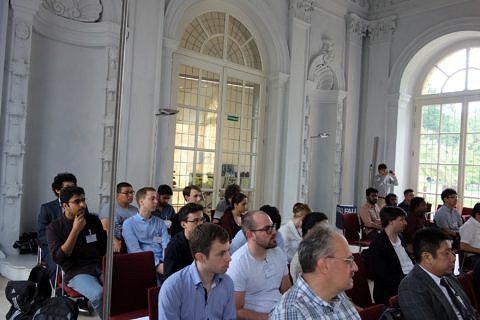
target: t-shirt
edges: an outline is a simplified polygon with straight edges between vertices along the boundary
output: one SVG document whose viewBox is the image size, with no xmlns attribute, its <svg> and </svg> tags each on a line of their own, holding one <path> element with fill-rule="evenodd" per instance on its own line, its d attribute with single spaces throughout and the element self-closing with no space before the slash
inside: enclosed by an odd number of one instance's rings
<svg viewBox="0 0 480 320">
<path fill-rule="evenodd" d="M 139 210 L 134 206 L 129 204 L 128 209 L 122 208 L 116 201 L 114 210 L 115 214 L 114 223 L 114 237 L 121 240 L 123 222 L 130 217 L 136 214 Z M 109 202 L 107 204 L 103 206 L 99 214 L 99 219 L 109 219 Z"/>
</svg>

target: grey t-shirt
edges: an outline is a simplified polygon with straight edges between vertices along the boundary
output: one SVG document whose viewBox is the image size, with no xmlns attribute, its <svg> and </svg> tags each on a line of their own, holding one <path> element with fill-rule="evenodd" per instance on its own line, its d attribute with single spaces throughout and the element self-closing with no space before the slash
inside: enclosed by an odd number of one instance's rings
<svg viewBox="0 0 480 320">
<path fill-rule="evenodd" d="M 134 205 L 129 205 L 128 209 L 122 208 L 116 201 L 114 212 L 115 212 L 114 225 L 114 238 L 121 239 L 122 226 L 124 221 L 138 212 L 138 210 Z M 102 208 L 99 214 L 99 219 L 108 219 L 109 215 L 109 205 L 107 202 Z"/>
</svg>

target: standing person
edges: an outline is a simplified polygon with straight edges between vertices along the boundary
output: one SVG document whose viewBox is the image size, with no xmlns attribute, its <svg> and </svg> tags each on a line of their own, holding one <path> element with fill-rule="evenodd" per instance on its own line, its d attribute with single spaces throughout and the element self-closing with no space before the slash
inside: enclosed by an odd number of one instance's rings
<svg viewBox="0 0 480 320">
<path fill-rule="evenodd" d="M 366 200 L 365 204 L 361 207 L 359 211 L 359 215 L 363 225 L 365 233 L 369 239 L 375 239 L 378 235 L 382 229 L 381 222 L 379 214 L 380 212 L 380 208 L 377 204 L 378 196 L 378 191 L 373 188 L 366 188 Z"/>
<path fill-rule="evenodd" d="M 385 204 L 385 198 L 388 193 L 393 193 L 393 187 L 398 185 L 398 181 L 395 172 L 392 170 L 388 170 L 386 164 L 382 163 L 378 165 L 378 174 L 374 178 L 374 183 L 373 187 L 378 190 L 378 204 L 381 209 Z"/>
<path fill-rule="evenodd" d="M 157 190 L 157 196 L 158 202 L 156 210 L 151 214 L 158 217 L 162 219 L 165 223 L 168 229 L 170 230 L 172 222 L 171 221 L 175 214 L 175 211 L 172 205 L 168 204 L 170 200 L 173 195 L 173 191 L 171 187 L 167 185 L 160 185 Z"/>
<path fill-rule="evenodd" d="M 299 245 L 299 259 L 303 274 L 299 277 L 294 285 L 281 299 L 271 312 L 269 319 L 273 320 L 294 319 L 345 319 L 360 320 L 360 316 L 344 291 L 353 288 L 353 275 L 358 269 L 346 240 L 343 236 L 337 233 L 327 224 L 318 224 Z"/>
<path fill-rule="evenodd" d="M 116 199 L 114 211 L 115 216 L 114 221 L 114 233 L 113 244 L 114 252 L 120 252 L 122 245 L 122 230 L 123 222 L 127 219 L 136 214 L 138 210 L 135 206 L 131 205 L 133 201 L 135 193 L 131 184 L 127 182 L 122 182 L 117 184 L 116 193 Z M 109 226 L 109 205 L 107 202 L 102 208 L 99 214 L 100 220 L 104 229 L 104 230 L 108 232 Z"/>
<path fill-rule="evenodd" d="M 296 203 L 293 207 L 293 218 L 284 225 L 280 227 L 279 232 L 281 234 L 285 244 L 285 251 L 287 255 L 288 262 L 290 263 L 298 248 L 299 243 L 302 239 L 302 226 L 303 220 L 307 214 L 311 212 L 310 208 L 307 204 L 301 203 Z"/>
<path fill-rule="evenodd" d="M 402 208 L 404 211 L 408 213 L 411 200 L 415 197 L 415 194 L 413 189 L 405 189 L 403 193 L 404 195 L 404 199 L 398 206 Z"/>
<path fill-rule="evenodd" d="M 232 320 L 236 319 L 234 293 L 234 285 L 229 276 L 225 273 L 229 266 L 231 258 L 228 252 L 229 242 L 228 235 L 224 229 L 215 224 L 207 223 L 199 226 L 194 230 L 190 241 L 191 253 L 194 257 L 194 262 L 174 274 L 164 282 L 159 293 L 158 302 L 158 319 L 219 319 Z"/>
<path fill-rule="evenodd" d="M 462 221 L 461 216 L 457 210 L 456 211 L 456 206 L 458 198 L 457 192 L 454 189 L 448 188 L 443 190 L 441 194 L 441 198 L 444 204 L 437 211 L 434 218 L 436 226 L 440 228 L 452 237 L 453 241 L 452 247 L 456 250 L 459 246 L 459 230 L 462 225 Z"/>
<path fill-rule="evenodd" d="M 103 310 L 102 262 L 102 258 L 105 254 L 107 241 L 106 233 L 98 217 L 87 212 L 85 194 L 84 189 L 76 186 L 63 188 L 60 192 L 60 199 L 64 212 L 61 216 L 50 224 L 47 228 L 47 232 L 48 246 L 54 260 L 62 269 L 65 274 L 64 278 L 69 287 L 88 298 L 100 318 L 102 318 Z"/>
<path fill-rule="evenodd" d="M 232 197 L 231 201 L 233 208 L 226 210 L 224 214 L 221 218 L 219 224 L 228 232 L 230 239 L 234 238 L 237 232 L 241 230 L 241 218 L 248 210 L 248 199 L 246 195 L 242 193 L 237 193 Z"/>
<path fill-rule="evenodd" d="M 54 261 L 48 247 L 46 232 L 47 227 L 50 223 L 63 215 L 63 208 L 60 199 L 60 192 L 63 188 L 77 185 L 77 178 L 72 173 L 59 173 L 54 178 L 51 187 L 56 197 L 56 199 L 46 203 L 42 204 L 37 219 L 37 230 L 38 244 L 41 249 L 42 261 L 46 264 L 52 286 L 55 286 L 56 263 Z"/>
<path fill-rule="evenodd" d="M 227 209 L 232 209 L 233 205 L 231 201 L 234 195 L 241 192 L 241 189 L 239 185 L 235 184 L 231 184 L 227 186 L 225 190 L 224 199 L 220 200 L 216 206 L 213 219 L 212 218 L 213 223 L 220 223 L 220 220 L 224 214 Z"/>
</svg>

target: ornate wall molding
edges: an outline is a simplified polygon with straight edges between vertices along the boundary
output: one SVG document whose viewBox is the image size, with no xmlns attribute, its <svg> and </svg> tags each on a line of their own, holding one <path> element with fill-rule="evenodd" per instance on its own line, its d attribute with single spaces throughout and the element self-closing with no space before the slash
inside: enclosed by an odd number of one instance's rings
<svg viewBox="0 0 480 320">
<path fill-rule="evenodd" d="M 103 6 L 99 0 L 44 0 L 42 6 L 46 9 L 52 12 L 56 15 L 67 19 L 82 22 L 95 22 L 99 21 L 102 15 L 103 10 Z"/>
<path fill-rule="evenodd" d="M 327 90 L 331 90 L 338 89 L 338 83 L 336 75 L 331 66 L 332 63 L 335 57 L 333 50 L 334 42 L 330 39 L 325 36 L 322 40 L 323 44 L 319 54 L 314 59 L 310 65 L 308 75 L 308 79 L 315 82 L 316 89 Z"/>
<path fill-rule="evenodd" d="M 302 20 L 306 22 L 310 22 L 312 13 L 313 13 L 314 9 L 314 2 L 316 1 L 310 0 L 290 0 L 290 4 L 289 8 L 290 14 L 291 16 Z"/>
<path fill-rule="evenodd" d="M 361 43 L 363 38 L 366 36 L 368 27 L 368 21 L 364 19 L 353 13 L 349 13 L 351 14 L 348 14 L 346 19 L 347 27 L 347 35 L 349 40 L 355 42 L 362 44 Z"/>
<path fill-rule="evenodd" d="M 390 41 L 393 33 L 396 27 L 396 16 L 392 16 L 378 20 L 370 21 L 368 24 L 368 35 L 371 43 Z"/>
<path fill-rule="evenodd" d="M 302 149 L 301 157 L 300 186 L 299 201 L 301 202 L 308 203 L 309 189 L 310 180 L 311 164 L 311 149 L 310 126 L 310 101 L 308 95 L 305 100 L 303 113 L 304 117 L 302 121 L 302 144 L 301 151 Z"/>
</svg>

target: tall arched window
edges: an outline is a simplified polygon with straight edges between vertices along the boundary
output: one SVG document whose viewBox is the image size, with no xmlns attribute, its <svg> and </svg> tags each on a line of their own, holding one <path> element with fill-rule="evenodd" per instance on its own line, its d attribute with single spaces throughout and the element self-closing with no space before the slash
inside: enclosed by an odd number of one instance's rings
<svg viewBox="0 0 480 320">
<path fill-rule="evenodd" d="M 259 151 L 259 140 L 261 136 L 260 123 L 264 90 L 264 81 L 262 63 L 257 45 L 251 32 L 238 20 L 229 14 L 221 12 L 207 12 L 195 18 L 186 28 L 181 39 L 180 48 L 175 55 L 175 71 L 177 75 L 175 85 L 175 98 L 179 112 L 176 118 L 176 128 L 174 158 L 174 174 L 175 180 L 173 205 L 177 207 L 183 206 L 184 202 L 181 191 L 186 185 L 195 184 L 203 189 L 206 207 L 212 208 L 223 194 L 225 187 L 233 183 L 239 184 L 252 203 L 254 201 Z"/>
<path fill-rule="evenodd" d="M 418 144 L 416 155 L 418 162 L 418 171 L 417 192 L 425 197 L 436 208 L 437 204 L 441 204 L 440 193 L 447 187 L 456 189 L 459 195 L 458 207 L 471 207 L 480 200 L 480 47 L 467 47 L 456 51 L 439 60 L 428 73 L 421 88 L 421 94 L 416 99 L 416 112 L 417 116 Z"/>
</svg>

